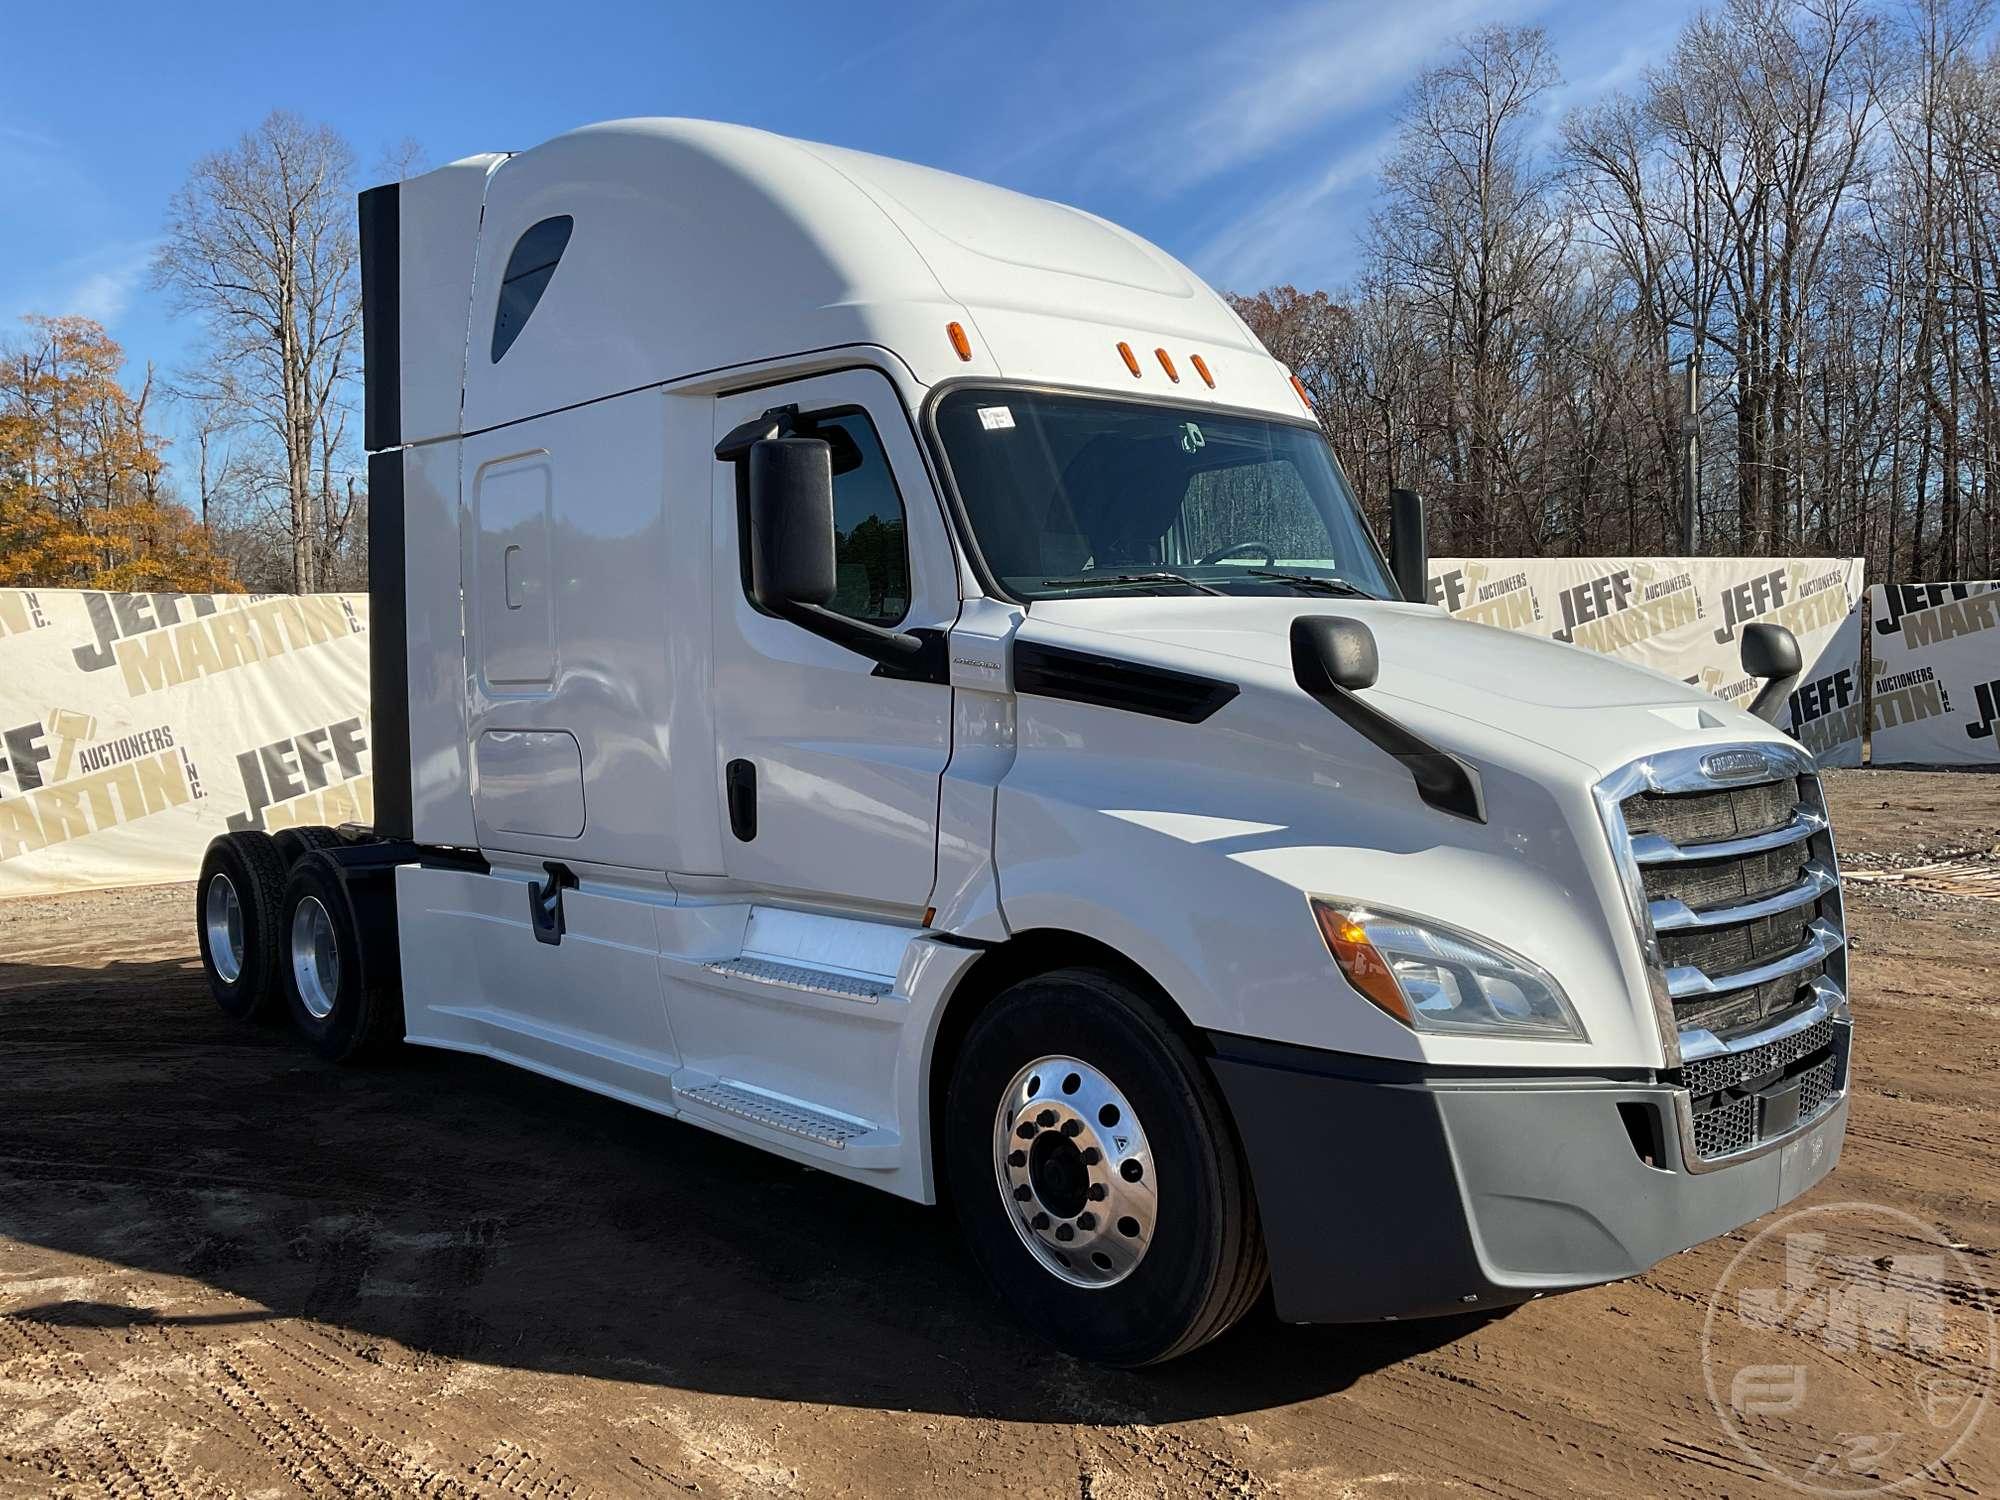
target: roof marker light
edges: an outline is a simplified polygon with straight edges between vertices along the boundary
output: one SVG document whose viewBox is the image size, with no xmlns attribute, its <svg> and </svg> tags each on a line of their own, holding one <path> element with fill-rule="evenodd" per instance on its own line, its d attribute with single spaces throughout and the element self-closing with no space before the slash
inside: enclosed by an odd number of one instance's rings
<svg viewBox="0 0 2000 1500">
<path fill-rule="evenodd" d="M 1133 351 L 1128 343 L 1121 341 L 1116 346 L 1130 372 L 1134 378 L 1139 378 L 1142 373 L 1141 365 Z"/>
<path fill-rule="evenodd" d="M 1291 374 L 1290 381 L 1292 386 L 1307 411 L 1311 415 L 1317 415 L 1311 398 L 1306 388 L 1296 374 Z"/>
<path fill-rule="evenodd" d="M 972 357 L 970 341 L 962 325 L 955 320 L 947 324 L 946 332 L 953 348 L 962 361 L 970 361 Z"/>
<path fill-rule="evenodd" d="M 1172 383 L 1178 384 L 1180 378 L 1174 365 L 1166 350 L 1162 347 L 1155 350 L 1156 355 L 1163 369 Z"/>
<path fill-rule="evenodd" d="M 1191 364 L 1208 388 L 1215 389 L 1216 383 L 1205 361 L 1199 354 L 1190 356 Z"/>
</svg>

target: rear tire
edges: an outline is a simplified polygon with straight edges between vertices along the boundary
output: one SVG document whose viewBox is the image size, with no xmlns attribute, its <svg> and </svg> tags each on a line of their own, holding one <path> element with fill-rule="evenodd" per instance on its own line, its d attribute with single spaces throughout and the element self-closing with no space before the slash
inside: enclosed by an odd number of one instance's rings
<svg viewBox="0 0 2000 1500">
<path fill-rule="evenodd" d="M 1197 1056 L 1140 992 L 1117 974 L 1076 967 L 1026 979 L 1004 992 L 976 1019 L 957 1057 L 946 1099 L 942 1156 L 957 1215 L 974 1257 L 1019 1317 L 1047 1340 L 1077 1357 L 1111 1365 L 1138 1366 L 1178 1357 L 1222 1334 L 1250 1309 L 1268 1281 L 1267 1259 L 1247 1170 L 1228 1114 Z"/>
<path fill-rule="evenodd" d="M 271 837 L 288 869 L 306 854 L 322 849 L 340 847 L 346 841 L 331 827 L 306 825 L 282 829 Z"/>
<path fill-rule="evenodd" d="M 285 890 L 279 934 L 282 982 L 293 1024 L 313 1049 L 326 1059 L 343 1064 L 361 1060 L 400 1038 L 402 1018 L 394 939 L 381 933 L 377 922 L 359 920 L 340 867 L 322 851 L 303 855 L 293 868 Z"/>
<path fill-rule="evenodd" d="M 282 1007 L 282 987 L 278 972 L 280 948 L 279 923 L 286 876 L 284 862 L 269 835 L 258 829 L 222 834 L 211 841 L 203 859 L 196 891 L 196 922 L 201 961 L 213 997 L 224 1014 L 239 1020 L 270 1017 Z"/>
</svg>

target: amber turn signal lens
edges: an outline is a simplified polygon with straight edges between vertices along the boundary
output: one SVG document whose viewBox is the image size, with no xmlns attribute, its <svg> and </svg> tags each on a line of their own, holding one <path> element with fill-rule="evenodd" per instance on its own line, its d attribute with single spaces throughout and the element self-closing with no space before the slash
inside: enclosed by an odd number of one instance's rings
<svg viewBox="0 0 2000 1500">
<path fill-rule="evenodd" d="M 1214 389 L 1216 384 L 1202 356 L 1197 354 L 1190 357 L 1192 366 L 1208 388 Z"/>
<path fill-rule="evenodd" d="M 1308 413 L 1316 416 L 1316 412 L 1311 398 L 1307 390 L 1295 373 L 1290 378 L 1292 386 Z"/>
<path fill-rule="evenodd" d="M 1386 1013 L 1407 1025 L 1414 1024 L 1409 1005 L 1386 959 L 1373 945 L 1362 922 L 1354 914 L 1314 901 L 1311 906 L 1327 947 L 1351 986 Z"/>
<path fill-rule="evenodd" d="M 970 341 L 962 325 L 955 321 L 947 323 L 947 334 L 952 347 L 962 361 L 970 361 L 972 357 Z"/>
<path fill-rule="evenodd" d="M 1161 365 L 1171 382 L 1178 384 L 1180 378 L 1170 357 L 1164 348 L 1156 348 L 1156 355 Z"/>
<path fill-rule="evenodd" d="M 1121 341 L 1116 346 L 1126 365 L 1131 374 L 1136 378 L 1140 377 L 1142 372 L 1140 363 L 1129 344 Z"/>
</svg>

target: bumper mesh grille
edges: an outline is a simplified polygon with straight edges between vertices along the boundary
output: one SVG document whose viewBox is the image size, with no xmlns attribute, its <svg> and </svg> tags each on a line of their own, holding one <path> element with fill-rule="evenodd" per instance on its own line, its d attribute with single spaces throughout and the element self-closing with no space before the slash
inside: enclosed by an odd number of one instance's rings
<svg viewBox="0 0 2000 1500">
<path fill-rule="evenodd" d="M 1714 1159 L 1746 1150 L 1757 1143 L 1758 1100 L 1753 1096 L 1745 1096 L 1717 1101 L 1707 1108 L 1699 1110 L 1693 1115 L 1693 1132 L 1697 1152 L 1703 1159 Z"/>
<path fill-rule="evenodd" d="M 1741 1052 L 1706 1058 L 1684 1064 L 1683 1077 L 1690 1090 L 1698 1096 L 1710 1095 L 1774 1076 L 1799 1060 L 1830 1048 L 1834 1039 L 1833 1023 L 1824 1019 L 1795 1035 Z"/>
</svg>

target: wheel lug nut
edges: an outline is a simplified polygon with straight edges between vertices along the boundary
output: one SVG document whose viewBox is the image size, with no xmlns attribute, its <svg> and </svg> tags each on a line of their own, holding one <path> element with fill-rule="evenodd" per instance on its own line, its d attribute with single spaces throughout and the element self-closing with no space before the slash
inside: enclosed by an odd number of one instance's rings
<svg viewBox="0 0 2000 1500">
<path fill-rule="evenodd" d="M 1062 1127 L 1062 1133 L 1068 1137 L 1074 1137 L 1080 1134 L 1082 1129 L 1081 1121 L 1072 1119 L 1065 1122 Z"/>
<path fill-rule="evenodd" d="M 1017 1201 L 1028 1201 L 1033 1195 L 1031 1187 L 1025 1183 L 1015 1187 L 1013 1195 Z"/>
<path fill-rule="evenodd" d="M 1107 1188 L 1102 1183 L 1092 1183 L 1088 1190 L 1088 1196 L 1091 1201 L 1103 1201 L 1107 1195 Z"/>
<path fill-rule="evenodd" d="M 1015 1149 L 1007 1158 L 1009 1166 L 1017 1169 L 1025 1166 L 1027 1159 L 1026 1153 Z"/>
<path fill-rule="evenodd" d="M 1082 1230 L 1087 1231 L 1094 1229 L 1097 1223 L 1095 1215 L 1087 1211 L 1078 1215 L 1076 1222 L 1077 1227 Z"/>
<path fill-rule="evenodd" d="M 1064 1242 L 1070 1241 L 1074 1235 L 1074 1230 L 1067 1222 L 1057 1226 L 1055 1233 L 1057 1239 Z"/>
<path fill-rule="evenodd" d="M 1031 1139 L 1037 1134 L 1037 1126 L 1031 1122 L 1024 1122 L 1018 1128 L 1016 1134 L 1023 1139 Z"/>
<path fill-rule="evenodd" d="M 1035 1123 L 1039 1126 L 1045 1128 L 1054 1127 L 1057 1123 L 1057 1116 L 1054 1111 L 1045 1109 L 1037 1115 Z"/>
<path fill-rule="evenodd" d="M 1031 1226 L 1038 1230 L 1045 1230 L 1049 1227 L 1050 1221 L 1049 1216 L 1044 1212 L 1037 1212 L 1031 1220 Z"/>
<path fill-rule="evenodd" d="M 1123 1179 L 1130 1183 L 1137 1183 L 1143 1177 L 1143 1167 L 1137 1159 L 1129 1159 L 1120 1165 L 1120 1174 Z"/>
<path fill-rule="evenodd" d="M 1087 1165 L 1096 1165 L 1101 1159 L 1101 1153 L 1097 1147 L 1093 1146 L 1082 1149 L 1081 1155 L 1083 1162 Z"/>
</svg>

